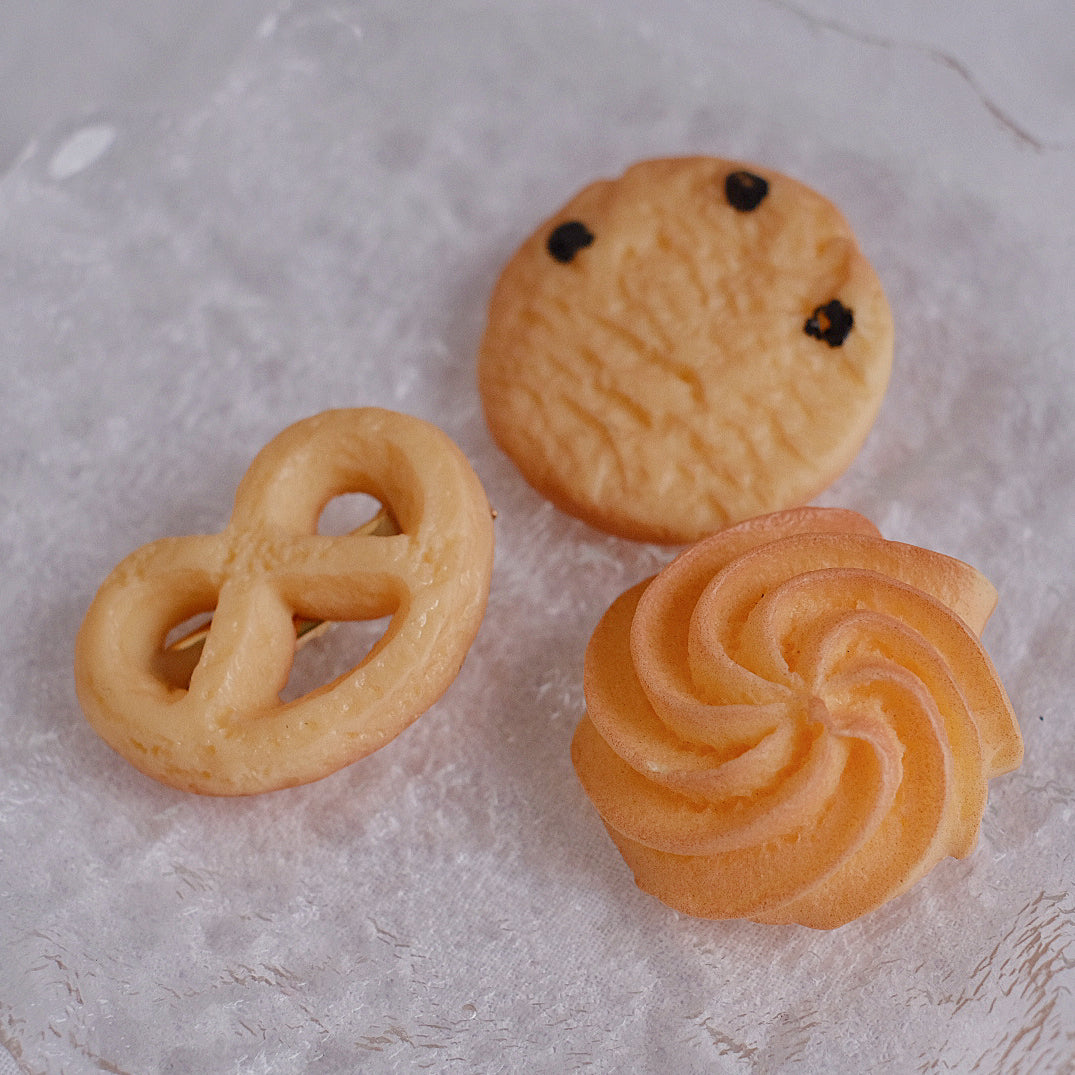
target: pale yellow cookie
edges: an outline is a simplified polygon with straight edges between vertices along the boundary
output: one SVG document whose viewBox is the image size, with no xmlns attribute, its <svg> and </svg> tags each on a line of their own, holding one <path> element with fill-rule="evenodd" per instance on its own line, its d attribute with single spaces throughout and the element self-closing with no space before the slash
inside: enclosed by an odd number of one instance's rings
<svg viewBox="0 0 1075 1075">
<path fill-rule="evenodd" d="M 180 789 L 219 795 L 251 794 L 315 781 L 387 744 L 433 704 L 453 681 L 483 619 L 491 579 L 494 541 L 490 510 L 482 485 L 463 454 L 445 433 L 421 419 L 376 408 L 325 411 L 286 428 L 258 454 L 239 486 L 231 519 L 220 533 L 163 538 L 133 552 L 112 571 L 91 603 L 75 643 L 75 685 L 86 719 L 112 747 L 145 774 Z M 368 654 L 356 653 L 352 669 L 297 700 L 282 701 L 300 632 L 316 621 L 371 620 L 392 617 L 383 636 Z M 390 525 L 367 526 L 339 537 L 318 532 L 322 510 L 336 497 L 357 492 L 380 500 Z M 194 648 L 169 645 L 169 634 L 195 614 L 212 612 L 211 623 Z"/>
<path fill-rule="evenodd" d="M 479 385 L 490 430 L 530 483 L 562 509 L 604 530 L 627 538 L 685 544 L 744 518 L 804 503 L 830 484 L 850 463 L 875 420 L 891 372 L 893 321 L 881 284 L 839 211 L 824 197 L 791 178 L 763 168 L 711 158 L 697 157 L 639 162 L 617 180 L 596 182 L 582 191 L 522 244 L 495 286 L 479 358 Z"/>
</svg>

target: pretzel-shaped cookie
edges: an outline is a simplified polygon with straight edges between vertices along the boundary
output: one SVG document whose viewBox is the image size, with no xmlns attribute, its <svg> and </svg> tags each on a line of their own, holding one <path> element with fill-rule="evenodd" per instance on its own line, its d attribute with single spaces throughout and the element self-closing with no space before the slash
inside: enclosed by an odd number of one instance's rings
<svg viewBox="0 0 1075 1075">
<path fill-rule="evenodd" d="M 491 581 L 493 542 L 491 513 L 482 485 L 459 448 L 443 432 L 423 420 L 376 408 L 330 410 L 286 428 L 259 453 L 238 486 L 231 520 L 221 533 L 160 539 L 132 553 L 111 572 L 92 602 L 75 642 L 75 685 L 85 716 L 101 737 L 142 772 L 176 788 L 207 794 L 251 794 L 314 781 L 374 751 L 395 737 L 442 695 L 457 674 L 483 617 Z M 355 668 L 301 698 L 285 703 L 278 696 L 288 681 L 296 645 L 295 618 L 338 621 L 390 616 L 384 637 Z M 319 515 L 332 497 L 355 492 L 369 494 L 382 502 L 400 532 L 387 536 L 365 533 L 330 536 L 317 533 Z M 209 610 L 214 615 L 188 686 L 177 686 L 166 670 L 165 641 L 173 627 Z"/>
</svg>

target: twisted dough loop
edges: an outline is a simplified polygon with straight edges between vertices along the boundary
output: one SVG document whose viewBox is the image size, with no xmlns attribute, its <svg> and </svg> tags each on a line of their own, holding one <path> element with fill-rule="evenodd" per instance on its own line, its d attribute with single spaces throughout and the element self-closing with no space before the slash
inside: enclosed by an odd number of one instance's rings
<svg viewBox="0 0 1075 1075">
<path fill-rule="evenodd" d="M 580 780 L 642 888 L 687 914 L 833 928 L 869 912 L 908 888 L 946 855 L 965 856 L 975 847 L 989 779 L 1020 765 L 1023 743 L 1007 697 L 977 637 L 996 603 L 995 589 L 973 567 L 936 553 L 883 539 L 869 521 L 849 511 L 808 508 L 767 515 L 716 534 L 681 555 L 657 577 L 624 593 L 606 613 L 587 648 L 585 676 L 587 711 L 575 735 L 571 753 Z"/>
<path fill-rule="evenodd" d="M 208 794 L 249 794 L 309 782 L 341 768 L 387 743 L 429 707 L 455 678 L 483 616 L 490 586 L 493 542 L 491 512 L 481 484 L 460 450 L 444 433 L 419 419 L 375 408 L 331 410 L 286 428 L 259 453 L 238 487 L 232 519 L 219 534 L 167 538 L 138 549 L 114 569 L 91 604 L 75 644 L 76 691 L 88 721 L 110 745 L 146 774 L 175 787 Z M 383 638 L 354 669 L 301 698 L 284 705 L 279 696 L 289 676 L 296 643 L 295 616 L 324 620 L 361 620 L 392 616 Z M 330 499 L 346 493 L 366 493 L 383 502 L 401 532 L 391 536 L 318 534 L 316 524 Z M 214 617 L 188 687 L 176 686 L 161 669 L 168 631 L 198 613 L 212 611 Z"/>
</svg>

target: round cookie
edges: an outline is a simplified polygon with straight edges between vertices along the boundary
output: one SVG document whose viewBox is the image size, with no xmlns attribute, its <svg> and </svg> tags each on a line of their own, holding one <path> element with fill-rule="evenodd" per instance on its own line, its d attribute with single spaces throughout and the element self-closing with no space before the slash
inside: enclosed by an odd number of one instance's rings
<svg viewBox="0 0 1075 1075">
<path fill-rule="evenodd" d="M 629 539 L 685 544 L 745 518 L 805 503 L 832 482 L 850 463 L 873 424 L 889 379 L 894 325 L 880 282 L 840 212 L 823 196 L 779 172 L 714 158 L 693 157 L 639 162 L 618 179 L 599 181 L 584 189 L 524 242 L 495 284 L 478 361 L 479 385 L 490 432 L 532 485 L 557 506 L 603 530 Z"/>
</svg>

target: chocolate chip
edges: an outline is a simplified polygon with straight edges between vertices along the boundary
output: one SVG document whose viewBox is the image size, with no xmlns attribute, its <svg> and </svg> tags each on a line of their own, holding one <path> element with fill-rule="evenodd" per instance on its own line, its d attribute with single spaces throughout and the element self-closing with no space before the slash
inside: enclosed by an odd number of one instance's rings
<svg viewBox="0 0 1075 1075">
<path fill-rule="evenodd" d="M 592 232 L 580 221 L 568 221 L 555 228 L 548 238 L 547 245 L 548 252 L 557 261 L 563 263 L 570 263 L 578 251 L 592 244 L 595 238 Z"/>
<path fill-rule="evenodd" d="M 739 212 L 750 212 L 757 208 L 768 193 L 769 185 L 765 178 L 744 170 L 734 172 L 728 175 L 725 181 L 725 194 L 730 205 Z"/>
<path fill-rule="evenodd" d="M 853 326 L 853 313 L 836 298 L 817 307 L 810 318 L 803 324 L 806 334 L 823 341 L 833 348 L 843 345 Z"/>
</svg>

